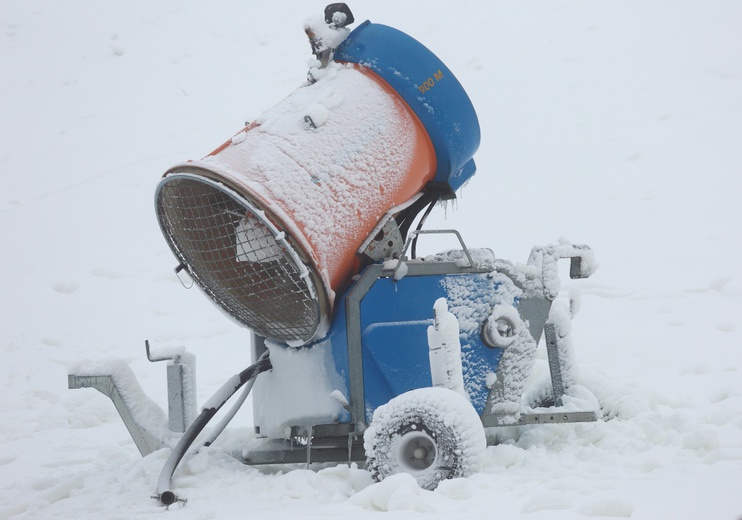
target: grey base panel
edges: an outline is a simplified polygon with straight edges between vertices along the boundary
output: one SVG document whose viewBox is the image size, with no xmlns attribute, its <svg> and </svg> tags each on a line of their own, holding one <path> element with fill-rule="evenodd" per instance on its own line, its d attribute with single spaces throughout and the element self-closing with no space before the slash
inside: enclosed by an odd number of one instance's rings
<svg viewBox="0 0 742 520">
<path fill-rule="evenodd" d="M 308 449 L 304 446 L 294 446 L 296 447 L 286 449 L 264 450 L 258 450 L 242 453 L 239 460 L 249 465 L 282 464 L 323 463 L 331 462 L 335 463 L 350 462 L 365 462 L 366 458 L 364 449 L 360 446 L 352 447 L 349 453 L 348 447 L 338 448 L 327 447 L 317 448 L 311 448 L 308 461 Z"/>
</svg>

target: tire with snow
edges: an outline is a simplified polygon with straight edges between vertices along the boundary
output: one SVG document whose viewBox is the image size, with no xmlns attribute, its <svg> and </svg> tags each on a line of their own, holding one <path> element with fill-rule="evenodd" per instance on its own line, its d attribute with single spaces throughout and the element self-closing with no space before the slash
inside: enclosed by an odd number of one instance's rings
<svg viewBox="0 0 742 520">
<path fill-rule="evenodd" d="M 486 447 L 484 431 L 480 418 L 470 403 L 463 397 L 452 390 L 441 388 L 424 388 L 407 392 L 393 399 L 375 410 L 370 427 L 364 432 L 364 444 L 367 460 L 367 467 L 377 482 L 397 473 L 408 473 L 414 477 L 421 488 L 432 490 L 443 480 L 470 475 L 478 470 Z"/>
</svg>

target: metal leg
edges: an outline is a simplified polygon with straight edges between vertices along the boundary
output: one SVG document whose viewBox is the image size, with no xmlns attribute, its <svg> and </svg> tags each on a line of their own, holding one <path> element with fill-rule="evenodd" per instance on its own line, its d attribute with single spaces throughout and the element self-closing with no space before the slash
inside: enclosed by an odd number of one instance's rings
<svg viewBox="0 0 742 520">
<path fill-rule="evenodd" d="M 554 406 L 558 407 L 563 405 L 564 385 L 564 379 L 562 371 L 562 364 L 560 361 L 560 355 L 557 335 L 554 323 L 547 323 L 544 328 L 547 353 L 551 377 L 554 402 Z"/>
<path fill-rule="evenodd" d="M 117 385 L 116 381 L 112 375 L 81 375 L 69 374 L 68 379 L 68 388 L 72 389 L 87 388 L 94 388 L 111 399 L 138 449 L 143 457 L 163 447 L 163 440 L 154 434 L 144 425 L 137 421 Z"/>
<path fill-rule="evenodd" d="M 152 356 L 150 349 L 149 341 L 145 341 L 147 359 L 151 362 L 168 361 L 167 370 L 168 405 L 168 421 L 169 429 L 174 432 L 183 433 L 196 417 L 195 365 L 195 358 L 184 351 L 180 354 L 163 356 Z"/>
</svg>

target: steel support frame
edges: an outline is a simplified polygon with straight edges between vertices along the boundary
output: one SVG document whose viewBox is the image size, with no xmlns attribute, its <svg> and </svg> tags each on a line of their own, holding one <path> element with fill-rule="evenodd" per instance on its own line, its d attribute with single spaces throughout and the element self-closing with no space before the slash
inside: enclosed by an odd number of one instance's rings
<svg viewBox="0 0 742 520">
<path fill-rule="evenodd" d="M 136 420 L 123 397 L 112 375 L 82 375 L 68 374 L 68 389 L 93 388 L 110 398 L 124 423 L 140 453 L 143 457 L 161 448 L 164 442 Z"/>
<path fill-rule="evenodd" d="M 470 265 L 462 266 L 454 262 L 437 262 L 411 261 L 402 256 L 394 268 L 387 269 L 380 263 L 370 265 L 351 288 L 346 299 L 346 328 L 349 369 L 351 422 L 292 428 L 291 440 L 260 440 L 261 448 L 234 454 L 236 458 L 250 465 L 296 463 L 352 462 L 365 460 L 362 435 L 368 425 L 366 421 L 362 343 L 361 302 L 379 278 L 392 278 L 402 263 L 406 263 L 407 271 L 405 276 L 444 276 L 454 274 L 493 272 L 491 268 L 478 268 L 474 266 L 468 250 L 456 232 Z M 552 301 L 547 298 L 527 297 L 521 300 L 518 311 L 528 320 L 530 333 L 537 343 L 543 332 L 545 336 L 555 407 L 561 406 L 564 392 L 564 379 L 559 358 L 558 338 L 554 325 L 546 322 Z M 135 420 L 111 375 L 82 376 L 70 374 L 68 378 L 69 388 L 94 388 L 111 399 L 143 457 L 162 447 L 165 442 Z M 515 425 L 597 421 L 600 412 L 554 412 L 506 415 L 487 413 L 488 405 L 481 417 L 484 427 Z M 170 430 L 183 431 L 188 420 L 183 388 L 184 370 L 177 359 L 168 367 L 168 382 Z M 265 349 L 263 338 L 253 334 L 255 354 Z M 581 259 L 572 257 L 571 275 L 579 273 Z M 520 285 L 507 270 L 494 269 L 512 279 L 515 284 Z M 293 439 L 304 439 L 303 445 Z M 148 360 L 159 361 L 150 357 L 148 348 Z"/>
</svg>

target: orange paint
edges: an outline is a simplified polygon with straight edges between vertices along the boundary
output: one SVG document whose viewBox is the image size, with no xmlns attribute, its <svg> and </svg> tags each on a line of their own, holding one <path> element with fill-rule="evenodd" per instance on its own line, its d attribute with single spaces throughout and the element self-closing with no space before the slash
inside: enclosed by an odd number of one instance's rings
<svg viewBox="0 0 742 520">
<path fill-rule="evenodd" d="M 355 66 L 358 70 L 378 84 L 389 96 L 394 98 L 399 111 L 405 111 L 408 116 L 412 118 L 414 125 L 415 142 L 412 162 L 406 172 L 399 172 L 404 182 L 393 192 L 393 202 L 392 207 L 402 204 L 421 192 L 427 183 L 433 180 L 437 166 L 434 148 L 428 134 L 415 114 L 401 97 L 382 79 L 370 69 Z M 352 277 L 357 274 L 360 267 L 360 259 L 356 253 L 361 245 L 377 225 L 379 221 L 371 214 L 361 214 L 358 224 L 358 229 L 363 238 L 353 241 L 349 241 L 345 244 L 339 244 L 339 257 L 343 261 L 330 274 L 330 284 L 333 291 L 339 293 L 348 286 Z M 325 266 L 319 265 L 320 269 Z"/>
<path fill-rule="evenodd" d="M 356 190 L 356 186 L 336 172 L 313 171 L 324 146 L 320 132 L 313 134 L 311 129 L 306 130 L 304 145 L 298 148 L 292 145 L 290 136 L 258 137 L 244 141 L 228 140 L 196 164 L 200 174 L 226 184 L 257 204 L 265 213 L 265 218 L 292 237 L 298 253 L 308 262 L 316 280 L 320 282 L 318 298 L 325 303 L 320 306 L 331 311 L 336 294 L 343 291 L 360 268 L 360 260 L 356 252 L 388 211 L 408 201 L 423 190 L 427 183 L 434 179 L 437 166 L 435 152 L 427 132 L 415 114 L 398 94 L 373 71 L 359 66 L 353 66 L 365 79 L 355 77 L 356 85 L 368 85 L 363 81 L 371 81 L 383 90 L 374 94 L 381 103 L 385 97 L 393 101 L 384 107 L 389 120 L 383 119 L 381 125 L 397 122 L 397 133 L 403 130 L 406 170 L 397 172 L 379 169 L 387 162 L 385 142 L 376 140 L 366 144 L 354 134 L 348 140 L 357 143 L 347 153 L 362 155 L 361 167 L 352 172 L 378 172 L 378 183 L 370 182 L 358 189 L 358 205 L 350 209 L 333 198 Z M 274 168 L 288 168 L 297 178 L 278 189 L 271 185 L 270 172 L 263 167 L 263 153 L 281 151 L 276 157 Z M 375 101 L 356 96 L 355 92 L 342 92 L 345 96 L 371 114 L 375 112 Z M 308 208 L 301 204 L 313 200 L 314 216 L 329 215 L 328 219 L 316 218 L 309 222 L 301 221 Z M 328 117 L 354 119 L 356 113 L 344 105 L 339 111 L 333 110 Z M 369 130 L 369 135 L 394 135 L 393 131 L 355 127 L 358 132 Z M 312 198 L 303 199 L 304 193 L 296 193 L 294 185 L 313 192 Z M 324 230 L 318 226 L 326 220 L 334 221 L 336 229 Z M 256 123 L 251 123 L 235 135 L 262 127 Z M 337 165 L 339 170 L 353 168 L 353 161 L 349 159 L 342 165 Z M 331 175 L 332 182 L 326 185 L 316 175 Z M 314 91 L 299 89 L 298 93 L 311 96 Z M 262 125 L 267 129 L 271 115 Z M 280 113 L 276 117 L 280 122 L 284 116 Z M 313 139 L 321 139 L 312 147 Z M 328 248 L 328 235 L 332 240 Z M 171 172 L 180 170 L 176 166 Z"/>
</svg>

